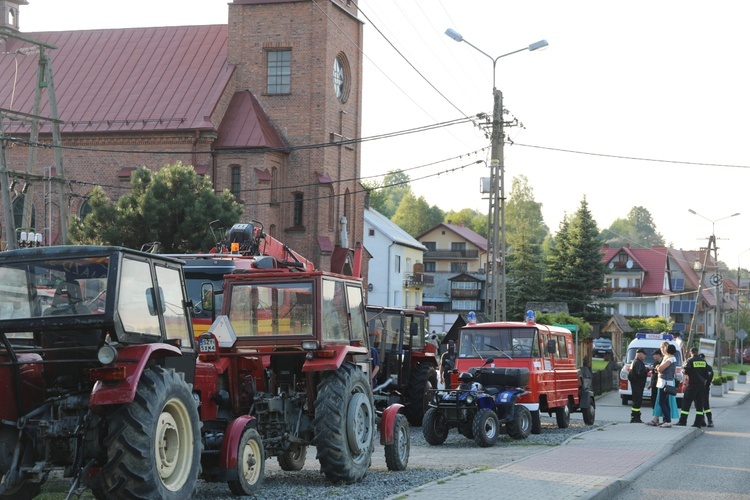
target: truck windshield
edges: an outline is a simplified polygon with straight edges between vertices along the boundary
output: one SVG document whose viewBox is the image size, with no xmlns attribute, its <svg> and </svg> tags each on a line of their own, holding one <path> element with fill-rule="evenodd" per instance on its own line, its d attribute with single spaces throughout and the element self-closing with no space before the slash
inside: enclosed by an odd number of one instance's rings
<svg viewBox="0 0 750 500">
<path fill-rule="evenodd" d="M 504 328 L 500 329 L 484 328 L 466 328 L 461 331 L 459 343 L 459 358 L 479 357 L 483 358 L 492 357 L 499 359 L 503 357 L 510 358 L 521 358 L 540 357 L 538 337 L 536 328 Z"/>
<path fill-rule="evenodd" d="M 228 305 L 229 319 L 235 332 L 238 337 L 283 335 L 313 335 L 313 283 L 295 283 L 293 284 L 235 284 L 231 286 L 230 296 L 224 299 L 230 301 Z"/>
<path fill-rule="evenodd" d="M 46 316 L 83 315 L 104 314 L 104 308 L 109 261 L 109 257 L 89 257 L 87 258 L 63 258 L 23 263 L 7 263 L 0 266 L 0 320 L 21 319 Z"/>
</svg>

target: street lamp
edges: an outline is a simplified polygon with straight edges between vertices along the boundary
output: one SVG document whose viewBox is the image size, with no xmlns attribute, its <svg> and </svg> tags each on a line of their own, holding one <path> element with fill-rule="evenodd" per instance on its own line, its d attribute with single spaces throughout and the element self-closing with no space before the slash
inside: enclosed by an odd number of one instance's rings
<svg viewBox="0 0 750 500">
<path fill-rule="evenodd" d="M 504 167 L 504 156 L 503 152 L 504 140 L 504 124 L 502 112 L 502 92 L 496 88 L 496 64 L 499 59 L 525 50 L 534 51 L 548 46 L 548 42 L 544 39 L 517 50 L 503 54 L 494 58 L 466 40 L 461 34 L 449 27 L 444 34 L 458 42 L 464 42 L 491 60 L 493 64 L 493 95 L 494 101 L 491 140 L 491 180 L 490 211 L 492 218 L 491 258 L 492 296 L 491 316 L 493 321 L 498 321 L 497 306 L 497 265 L 498 257 L 497 244 L 502 229 L 502 237 L 500 245 L 500 256 L 502 260 L 501 280 L 502 306 L 502 320 L 506 321 L 506 272 L 505 249 L 505 226 Z M 489 297 L 486 303 L 490 304 Z M 488 248 L 488 258 L 490 253 Z M 500 205 L 498 210 L 498 201 Z"/>
<path fill-rule="evenodd" d="M 742 331 L 741 333 L 740 321 L 741 311 L 740 288 L 741 274 L 740 257 L 744 254 L 750 251 L 750 248 L 745 250 L 738 255 L 737 289 L 737 307 L 736 311 L 737 319 L 737 327 L 736 334 L 739 339 L 739 360 L 741 365 L 745 364 L 744 363 L 743 356 L 743 345 L 746 332 Z"/>
<path fill-rule="evenodd" d="M 712 278 L 712 282 L 715 287 L 715 321 L 714 330 L 715 336 L 719 345 L 718 358 L 718 368 L 719 376 L 722 376 L 722 338 L 719 327 L 721 320 L 721 304 L 722 298 L 719 292 L 719 287 L 721 284 L 721 279 L 719 275 L 717 248 L 715 232 L 715 224 L 716 222 L 740 215 L 740 213 L 736 213 L 717 219 L 712 220 L 702 215 L 691 209 L 688 209 L 689 212 L 711 222 L 712 226 L 712 232 L 709 238 L 709 246 L 707 250 L 707 256 L 711 249 L 711 245 L 713 245 L 715 274 Z M 688 341 L 688 346 L 692 341 L 692 327 Z M 700 296 L 696 297 L 696 306 Z M 703 271 L 705 274 L 705 265 Z M 703 280 L 701 278 L 701 286 Z"/>
</svg>

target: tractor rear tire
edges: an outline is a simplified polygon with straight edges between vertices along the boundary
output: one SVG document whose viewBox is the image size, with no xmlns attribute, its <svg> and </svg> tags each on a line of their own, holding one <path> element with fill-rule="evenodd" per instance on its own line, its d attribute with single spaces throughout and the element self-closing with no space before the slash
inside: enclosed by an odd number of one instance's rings
<svg viewBox="0 0 750 500">
<path fill-rule="evenodd" d="M 522 439 L 526 439 L 529 435 L 533 426 L 531 412 L 524 405 L 515 405 L 514 410 L 514 416 L 513 421 L 506 423 L 506 429 L 507 433 L 511 438 L 519 440 Z"/>
<path fill-rule="evenodd" d="M 570 410 L 568 404 L 561 407 L 555 408 L 556 420 L 559 429 L 564 429 L 569 427 L 570 419 Z"/>
<path fill-rule="evenodd" d="M 407 390 L 408 402 L 405 406 L 404 411 L 410 424 L 414 426 L 420 426 L 425 413 L 429 407 L 429 403 L 431 396 L 431 390 L 437 388 L 437 373 L 435 367 L 428 363 L 420 363 L 411 374 Z"/>
<path fill-rule="evenodd" d="M 541 434 L 542 430 L 541 423 L 541 416 L 539 410 L 531 411 L 531 433 L 536 435 Z"/>
<path fill-rule="evenodd" d="M 448 427 L 443 416 L 437 408 L 430 408 L 425 414 L 422 425 L 423 436 L 429 445 L 440 445 L 444 443 L 448 435 L 449 428 Z"/>
<path fill-rule="evenodd" d="M 581 409 L 583 420 L 586 425 L 594 425 L 595 421 L 595 417 L 596 411 L 594 398 L 592 397 L 588 408 L 583 408 Z"/>
<path fill-rule="evenodd" d="M 244 495 L 253 496 L 261 489 L 264 477 L 264 470 L 265 458 L 263 445 L 259 434 L 256 429 L 246 428 L 243 432 L 240 440 L 236 467 L 239 479 L 227 481 L 227 485 L 233 494 L 240 496 Z"/>
<path fill-rule="evenodd" d="M 0 432 L 0 477 L 4 476 L 8 471 L 11 465 L 12 458 L 18 439 L 19 432 L 14 428 L 3 426 Z M 0 495 L 0 499 L 21 500 L 31 499 L 39 495 L 41 488 L 41 484 L 37 483 L 23 482 Z"/>
<path fill-rule="evenodd" d="M 314 403 L 315 415 L 313 422 L 315 433 L 313 443 L 317 448 L 317 455 L 322 471 L 330 482 L 335 484 L 340 483 L 351 484 L 362 480 L 366 475 L 374 448 L 374 406 L 370 380 L 358 367 L 350 363 L 344 363 L 339 369 L 326 375 L 318 386 L 318 394 Z"/>
<path fill-rule="evenodd" d="M 496 413 L 491 409 L 485 408 L 478 411 L 475 415 L 473 420 L 472 427 L 475 442 L 481 447 L 491 447 L 496 443 L 499 436 L 500 426 Z"/>
<path fill-rule="evenodd" d="M 410 451 L 410 433 L 409 424 L 407 418 L 401 414 L 397 414 L 394 423 L 394 442 L 389 445 L 385 445 L 385 459 L 387 467 L 389 471 L 402 471 L 407 468 Z"/>
<path fill-rule="evenodd" d="M 303 469 L 306 459 L 307 446 L 298 445 L 294 445 L 277 457 L 278 463 L 281 469 L 285 471 L 298 471 Z"/>
<path fill-rule="evenodd" d="M 185 382 L 183 374 L 154 364 L 143 371 L 133 401 L 118 408 L 109 418 L 108 433 L 104 440 L 108 459 L 101 471 L 101 482 L 93 492 L 109 499 L 126 498 L 154 498 L 180 500 L 194 496 L 201 467 L 201 423 L 190 385 Z"/>
</svg>

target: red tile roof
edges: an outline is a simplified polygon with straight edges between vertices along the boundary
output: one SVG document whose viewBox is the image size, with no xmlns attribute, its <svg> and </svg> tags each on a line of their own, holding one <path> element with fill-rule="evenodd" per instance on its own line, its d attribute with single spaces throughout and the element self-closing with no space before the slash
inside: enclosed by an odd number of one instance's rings
<svg viewBox="0 0 750 500">
<path fill-rule="evenodd" d="M 65 122 L 61 132 L 108 132 L 207 129 L 215 129 L 218 124 L 211 124 L 210 118 L 220 97 L 231 80 L 234 68 L 226 63 L 227 25 L 190 26 L 26 33 L 21 35 L 59 48 L 45 50 L 51 60 L 59 118 Z M 37 75 L 38 56 L 12 55 L 17 49 L 30 46 L 27 42 L 10 38 L 0 45 L 0 74 L 5 75 L 0 90 L 0 107 L 9 108 L 18 111 L 32 113 Z M 5 123 L 6 132 L 29 133 L 29 124 Z M 45 91 L 41 115 L 50 116 L 48 100 Z M 18 60 L 18 73 L 14 70 Z M 49 131 L 49 125 L 41 131 Z"/>
<path fill-rule="evenodd" d="M 666 294 L 670 293 L 669 289 L 664 287 L 665 280 L 664 280 L 667 269 L 667 247 L 656 246 L 652 248 L 640 248 L 636 249 L 627 247 L 617 248 L 604 248 L 602 260 L 604 263 L 608 263 L 617 255 L 624 252 L 644 273 L 643 282 L 641 286 L 640 292 L 646 294 Z"/>
</svg>

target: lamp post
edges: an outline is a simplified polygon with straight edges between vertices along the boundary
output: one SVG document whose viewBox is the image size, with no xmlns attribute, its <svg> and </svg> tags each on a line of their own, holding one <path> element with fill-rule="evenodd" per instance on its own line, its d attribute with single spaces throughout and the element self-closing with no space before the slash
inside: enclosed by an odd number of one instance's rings
<svg viewBox="0 0 750 500">
<path fill-rule="evenodd" d="M 497 275 L 498 257 L 502 258 L 501 283 L 502 305 L 502 320 L 506 321 L 506 272 L 505 249 L 505 230 L 504 163 L 504 124 L 502 110 L 502 92 L 496 87 L 496 64 L 499 59 L 525 50 L 534 51 L 548 46 L 548 42 L 544 39 L 517 50 L 503 54 L 494 58 L 465 39 L 455 30 L 448 28 L 445 34 L 457 42 L 464 42 L 491 60 L 493 65 L 493 110 L 491 140 L 491 191 L 489 204 L 492 222 L 492 236 L 488 254 L 491 259 L 492 292 L 491 297 L 490 318 L 494 321 L 498 321 L 497 302 Z M 498 254 L 498 239 L 501 239 L 499 255 Z"/>
<path fill-rule="evenodd" d="M 718 360 L 718 370 L 719 376 L 722 376 L 722 355 L 723 351 L 722 346 L 723 331 L 719 328 L 721 317 L 722 299 L 719 288 L 721 284 L 721 280 L 719 273 L 716 238 L 715 233 L 715 224 L 716 222 L 740 215 L 740 213 L 736 213 L 717 219 L 712 220 L 702 215 L 691 209 L 688 209 L 689 212 L 711 222 L 712 226 L 712 232 L 709 241 L 709 246 L 707 253 L 711 251 L 711 246 L 713 243 L 715 273 L 711 280 L 715 287 L 715 329 L 714 327 L 715 336 L 719 345 Z M 688 341 L 692 341 L 692 330 Z"/>
<path fill-rule="evenodd" d="M 750 251 L 750 248 L 745 250 L 738 255 L 737 289 L 737 307 L 736 311 L 737 319 L 736 324 L 737 322 L 737 336 L 739 336 L 741 329 L 740 325 L 741 307 L 740 291 L 741 287 L 740 283 L 741 279 L 741 274 L 740 257 L 744 254 Z M 739 361 L 742 366 L 744 364 L 743 359 L 743 345 L 744 337 L 739 337 Z M 745 335 L 745 332 L 742 333 Z"/>
</svg>

